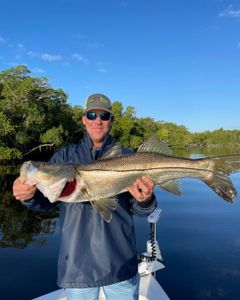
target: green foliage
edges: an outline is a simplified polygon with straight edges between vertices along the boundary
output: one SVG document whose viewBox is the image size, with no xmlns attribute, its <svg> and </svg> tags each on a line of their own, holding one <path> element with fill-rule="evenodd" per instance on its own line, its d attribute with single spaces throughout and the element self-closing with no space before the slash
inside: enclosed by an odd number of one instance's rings
<svg viewBox="0 0 240 300">
<path fill-rule="evenodd" d="M 23 155 L 27 153 L 38 146 L 43 142 L 50 142 L 55 144 L 55 148 L 69 143 L 76 142 L 76 136 L 81 136 L 83 129 L 81 122 L 81 115 L 82 109 L 79 107 L 71 107 L 67 102 L 67 96 L 63 90 L 59 89 L 54 89 L 50 87 L 46 78 L 36 78 L 29 75 L 30 71 L 24 66 L 19 66 L 6 70 L 0 73 L 0 146 L 8 148 L 15 148 Z M 9 158 L 20 157 L 13 150 L 12 155 L 9 151 L 3 155 Z M 80 119 L 76 119 L 79 115 Z"/>
<path fill-rule="evenodd" d="M 0 111 L 0 136 L 5 136 L 9 134 L 12 134 L 14 131 L 14 125 L 12 125 L 2 111 Z"/>
<path fill-rule="evenodd" d="M 54 143 L 57 147 L 61 146 L 63 138 L 65 133 L 63 128 L 61 124 L 59 127 L 54 127 L 50 129 L 48 129 L 45 133 L 41 134 L 40 139 L 41 142 L 44 143 Z"/>
<path fill-rule="evenodd" d="M 191 135 L 190 133 L 185 126 L 179 126 L 173 123 L 159 123 L 158 130 L 157 132 L 159 136 L 162 140 L 166 141 L 167 144 L 173 148 L 183 148 L 188 145 L 191 141 Z"/>
<path fill-rule="evenodd" d="M 128 147 L 133 148 L 135 143 L 136 143 L 136 139 L 133 139 L 133 132 L 135 125 L 135 110 L 132 106 L 128 106 L 124 112 L 122 104 L 118 101 L 113 103 L 114 120 L 114 124 L 112 129 L 112 133 L 113 135 L 120 144 L 124 146 L 130 148 Z"/>
<path fill-rule="evenodd" d="M 222 128 L 219 129 L 211 132 L 207 131 L 199 133 L 195 133 L 192 135 L 192 139 L 193 143 L 204 146 L 220 145 L 223 146 L 235 146 L 240 144 L 240 131 L 238 130 L 225 130 Z"/>
<path fill-rule="evenodd" d="M 82 122 L 83 108 L 79 106 L 72 106 L 67 103 L 67 95 L 62 89 L 53 89 L 49 84 L 47 78 L 38 78 L 30 76 L 30 72 L 26 66 L 19 66 L 6 70 L 0 73 L 0 148 L 1 146 L 0 160 L 7 159 L 20 158 L 34 150 L 43 148 L 43 144 L 54 144 L 55 149 L 67 144 L 78 142 L 83 134 L 84 128 Z M 151 118 L 137 118 L 135 108 L 131 106 L 124 108 L 120 100 L 113 103 L 113 110 L 115 118 L 114 124 L 112 130 L 112 134 L 120 144 L 126 147 L 135 149 L 149 136 L 153 133 L 157 133 L 158 136 L 174 149 L 180 149 L 190 145 L 199 145 L 203 146 L 220 145 L 240 145 L 240 130 L 227 131 L 221 128 L 212 132 L 208 131 L 200 133 L 190 133 L 185 126 L 163 121 L 156 121 Z"/>
<path fill-rule="evenodd" d="M 0 147 L 0 160 L 7 160 L 16 159 L 20 159 L 22 158 L 22 154 L 18 149 L 14 148 Z"/>
<path fill-rule="evenodd" d="M 132 106 L 128 106 L 124 112 L 123 105 L 119 102 L 113 102 L 113 109 L 115 117 L 114 125 L 112 129 L 112 133 L 114 137 L 118 140 L 118 142 L 126 147 L 135 149 L 149 136 L 154 133 L 157 133 L 158 136 L 168 144 L 174 148 L 183 148 L 191 142 L 191 135 L 189 131 L 183 126 L 177 126 L 176 124 L 172 123 L 157 122 L 150 118 L 136 118 L 135 114 L 135 110 Z"/>
</svg>

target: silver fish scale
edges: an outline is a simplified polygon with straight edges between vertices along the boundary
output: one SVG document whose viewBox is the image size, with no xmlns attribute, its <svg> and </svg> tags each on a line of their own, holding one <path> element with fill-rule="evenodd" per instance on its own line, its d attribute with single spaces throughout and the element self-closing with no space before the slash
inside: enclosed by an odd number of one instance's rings
<svg viewBox="0 0 240 300">
<path fill-rule="evenodd" d="M 147 176 L 151 178 L 158 184 L 164 183 L 169 180 L 177 179 L 178 178 L 191 177 L 203 179 L 206 178 L 206 172 L 211 177 L 211 172 L 204 171 L 191 169 L 183 169 L 163 168 L 159 169 L 155 168 L 156 169 L 135 170 L 125 171 L 119 172 L 119 170 L 91 170 L 93 171 L 85 170 L 79 171 L 79 175 L 84 182 L 86 187 L 89 191 L 89 195 L 92 199 L 96 199 L 114 196 L 126 190 L 126 188 L 130 186 L 134 183 L 137 178 L 141 178 L 143 176 Z"/>
<path fill-rule="evenodd" d="M 172 169 L 170 168 L 197 169 L 201 169 L 208 170 L 210 161 L 206 159 L 204 160 L 201 159 L 195 160 L 173 157 L 168 156 L 156 153 L 136 153 L 133 155 L 128 155 L 119 157 L 115 157 L 108 159 L 104 159 L 97 161 L 92 164 L 85 165 L 81 165 L 81 170 L 87 171 L 102 170 L 125 172 L 129 171 L 138 170 L 156 169 L 167 168 Z"/>
</svg>

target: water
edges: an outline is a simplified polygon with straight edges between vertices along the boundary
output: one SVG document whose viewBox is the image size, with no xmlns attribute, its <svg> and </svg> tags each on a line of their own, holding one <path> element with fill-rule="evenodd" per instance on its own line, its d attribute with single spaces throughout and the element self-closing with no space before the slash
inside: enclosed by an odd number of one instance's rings
<svg viewBox="0 0 240 300">
<path fill-rule="evenodd" d="M 224 299 L 231 300 L 238 300 L 240 291 L 240 217 L 240 198 L 233 204 L 227 203 L 216 195 L 213 191 L 198 180 L 184 179 L 181 185 L 182 196 L 179 197 L 158 189 L 156 190 L 159 206 L 162 210 L 162 215 L 158 224 L 158 239 L 162 254 L 165 260 L 166 268 L 158 272 L 157 279 L 172 300 L 220 300 Z M 56 289 L 56 271 L 59 241 L 60 237 L 58 217 L 54 215 L 34 213 L 22 207 L 17 201 L 13 201 L 10 190 L 11 180 L 16 176 L 17 170 L 0 170 L 0 181 L 2 189 L 0 207 L 0 299 L 13 299 L 28 300 Z M 145 251 L 145 243 L 149 236 L 149 226 L 144 218 L 135 218 L 138 250 Z M 240 173 L 230 176 L 236 188 L 240 193 Z"/>
<path fill-rule="evenodd" d="M 159 273 L 158 278 L 171 299 L 182 299 L 186 300 L 195 299 L 239 299 L 240 261 L 239 262 L 240 246 L 240 222 L 239 218 L 240 206 L 239 201 L 232 205 L 222 201 L 210 190 L 205 188 L 203 184 L 185 180 L 183 187 L 183 195 L 180 199 L 167 195 L 160 200 L 160 206 L 163 210 L 163 214 L 159 224 L 159 239 L 161 246 L 162 253 L 166 261 L 166 269 Z M 233 179 L 239 191 L 239 182 L 240 176 L 237 176 Z"/>
</svg>

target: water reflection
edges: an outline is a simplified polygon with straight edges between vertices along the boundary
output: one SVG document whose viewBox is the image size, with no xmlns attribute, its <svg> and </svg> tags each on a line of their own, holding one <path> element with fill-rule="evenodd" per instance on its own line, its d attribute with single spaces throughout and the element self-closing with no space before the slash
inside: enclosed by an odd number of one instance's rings
<svg viewBox="0 0 240 300">
<path fill-rule="evenodd" d="M 0 193 L 0 248 L 4 248 L 8 247 L 15 248 L 25 248 L 30 243 L 38 244 L 39 246 L 43 246 L 45 242 L 45 236 L 49 234 L 54 233 L 57 214 L 56 212 L 44 213 L 34 212 L 23 207 L 21 203 L 15 200 L 12 194 L 12 184 L 19 171 L 19 167 L 9 166 L 0 167 L 0 184 L 1 188 Z"/>
<path fill-rule="evenodd" d="M 176 150 L 172 153 L 176 156 L 183 157 L 190 157 L 196 155 L 198 155 L 202 157 L 216 156 L 235 155 L 239 155 L 240 153 L 240 147 L 223 147 L 203 148 L 193 148 L 195 147 L 181 150 Z"/>
</svg>

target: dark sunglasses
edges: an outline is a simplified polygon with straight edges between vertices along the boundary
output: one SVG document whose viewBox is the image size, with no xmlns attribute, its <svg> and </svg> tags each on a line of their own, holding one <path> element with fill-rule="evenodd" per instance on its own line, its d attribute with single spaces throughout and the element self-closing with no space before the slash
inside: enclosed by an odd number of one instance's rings
<svg viewBox="0 0 240 300">
<path fill-rule="evenodd" d="M 92 111 L 86 113 L 86 115 L 87 119 L 92 120 L 97 120 L 95 119 L 99 116 L 102 121 L 109 121 L 109 120 L 113 121 L 113 117 L 114 118 L 112 114 L 108 112 L 99 113 L 91 112 Z"/>
</svg>

